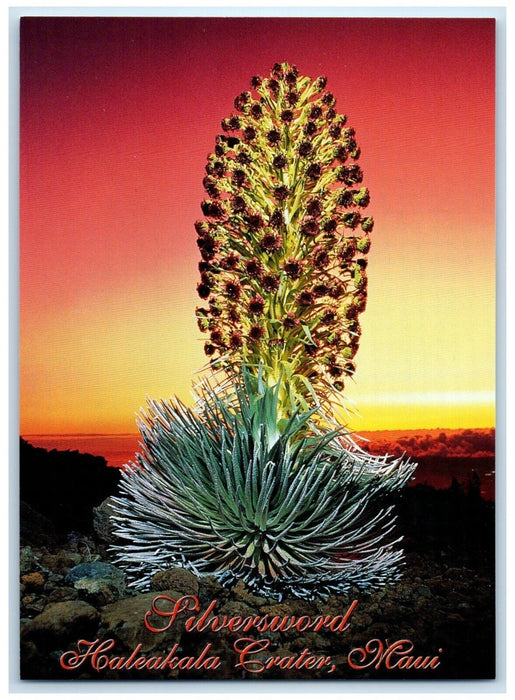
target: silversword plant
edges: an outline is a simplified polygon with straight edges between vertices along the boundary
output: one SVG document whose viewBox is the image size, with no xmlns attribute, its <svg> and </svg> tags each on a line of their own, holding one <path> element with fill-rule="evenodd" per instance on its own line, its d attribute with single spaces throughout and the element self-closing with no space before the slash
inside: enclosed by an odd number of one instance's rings
<svg viewBox="0 0 515 700">
<path fill-rule="evenodd" d="M 372 456 L 360 449 L 333 412 L 347 377 L 353 376 L 360 335 L 359 316 L 365 307 L 367 286 L 366 269 L 373 219 L 363 213 L 370 200 L 358 162 L 360 153 L 353 131 L 336 109 L 334 96 L 326 90 L 326 78 L 311 80 L 287 64 L 276 64 L 268 78 L 253 78 L 251 91 L 241 93 L 235 100 L 235 113 L 223 121 L 213 154 L 209 156 L 204 184 L 208 197 L 201 203 L 204 218 L 195 223 L 201 258 L 198 293 L 205 303 L 195 311 L 200 329 L 210 336 L 204 346 L 212 372 L 196 387 L 196 405 L 190 409 L 177 400 L 151 401 L 139 419 L 143 450 L 121 475 L 121 495 L 114 500 L 114 524 L 121 541 L 113 547 L 117 559 L 136 587 L 147 588 L 154 573 L 171 566 L 183 566 L 200 575 L 211 574 L 229 585 L 241 580 L 257 592 L 280 597 L 286 594 L 307 598 L 343 592 L 356 585 L 364 589 L 397 581 L 403 556 L 394 533 L 394 517 L 389 499 L 410 480 L 415 466 L 406 460 Z"/>
</svg>

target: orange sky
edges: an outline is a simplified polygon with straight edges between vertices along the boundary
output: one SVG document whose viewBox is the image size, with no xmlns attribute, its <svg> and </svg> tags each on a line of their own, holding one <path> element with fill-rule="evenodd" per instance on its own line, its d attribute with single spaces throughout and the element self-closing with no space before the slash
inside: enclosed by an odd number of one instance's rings
<svg viewBox="0 0 515 700">
<path fill-rule="evenodd" d="M 328 85 L 356 131 L 375 224 L 369 260 L 369 302 L 362 320 L 363 336 L 356 359 L 358 374 L 346 393 L 361 415 L 350 418 L 355 430 L 422 427 L 485 427 L 494 425 L 495 304 L 494 21 L 486 19 L 128 19 L 36 18 L 24 20 L 21 48 L 20 186 L 20 433 L 133 432 L 135 414 L 148 397 L 168 397 L 174 393 L 187 401 L 194 374 L 205 362 L 195 317 L 198 252 L 193 224 L 199 215 L 206 155 L 212 151 L 221 119 L 232 113 L 234 96 L 248 88 L 252 74 L 267 74 L 275 61 L 295 63 L 303 75 L 328 76 Z"/>
</svg>

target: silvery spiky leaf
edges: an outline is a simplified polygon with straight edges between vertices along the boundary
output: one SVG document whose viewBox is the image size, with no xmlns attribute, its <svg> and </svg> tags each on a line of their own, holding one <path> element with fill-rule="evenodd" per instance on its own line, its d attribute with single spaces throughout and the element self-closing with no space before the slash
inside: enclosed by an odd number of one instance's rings
<svg viewBox="0 0 515 700">
<path fill-rule="evenodd" d="M 306 598 L 346 591 L 354 584 L 364 589 L 397 580 L 403 552 L 396 547 L 392 507 L 384 503 L 383 495 L 402 487 L 412 475 L 413 466 L 399 459 L 374 458 L 356 449 L 336 430 L 317 435 L 305 428 L 313 413 L 294 414 L 287 422 L 278 420 L 278 386 L 272 388 L 264 382 L 257 387 L 237 379 L 231 397 L 207 388 L 197 411 L 177 401 L 150 401 L 139 422 L 145 448 L 121 475 L 121 496 L 114 501 L 116 533 L 124 541 L 114 547 L 118 563 L 125 568 L 137 588 L 146 588 L 155 572 L 178 564 L 199 574 L 212 574 L 224 583 L 245 582 L 250 588 L 270 596 L 293 595 Z"/>
</svg>

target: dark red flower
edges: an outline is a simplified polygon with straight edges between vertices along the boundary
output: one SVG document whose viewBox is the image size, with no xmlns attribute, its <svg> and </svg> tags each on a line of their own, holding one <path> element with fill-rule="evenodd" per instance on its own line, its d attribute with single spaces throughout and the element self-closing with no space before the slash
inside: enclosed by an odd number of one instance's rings
<svg viewBox="0 0 515 700">
<path fill-rule="evenodd" d="M 244 139 L 246 142 L 250 142 L 254 140 L 256 137 L 256 132 L 254 128 L 249 126 L 244 129 L 243 134 Z"/>
<path fill-rule="evenodd" d="M 216 328 L 211 331 L 210 336 L 211 341 L 215 344 L 219 345 L 223 343 L 223 337 L 222 332 L 218 329 Z"/>
<path fill-rule="evenodd" d="M 350 207 L 353 203 L 353 197 L 356 191 L 353 190 L 343 189 L 339 191 L 336 201 L 338 205 L 346 208 Z"/>
<path fill-rule="evenodd" d="M 255 89 L 259 87 L 261 85 L 262 81 L 262 77 L 256 75 L 252 77 L 251 82 L 251 86 Z"/>
<path fill-rule="evenodd" d="M 367 217 L 361 220 L 361 227 L 363 231 L 368 232 L 372 231 L 374 224 L 374 219 L 371 217 Z"/>
<path fill-rule="evenodd" d="M 208 286 L 212 289 L 214 284 L 215 279 L 214 275 L 210 272 L 202 272 L 201 275 L 201 280 L 202 284 L 204 284 Z"/>
<path fill-rule="evenodd" d="M 322 114 L 322 110 L 320 106 L 318 105 L 313 105 L 310 110 L 309 115 L 308 114 L 310 120 L 316 120 L 320 118 Z"/>
<path fill-rule="evenodd" d="M 309 179 L 314 180 L 318 180 L 320 177 L 322 173 L 322 169 L 320 164 L 318 163 L 314 163 L 310 164 L 306 171 L 306 174 Z"/>
<path fill-rule="evenodd" d="M 311 142 L 309 141 L 303 141 L 305 142 L 301 142 L 298 148 L 298 152 L 301 157 L 305 157 L 310 155 L 311 154 L 313 150 L 313 146 Z"/>
<path fill-rule="evenodd" d="M 250 260 L 246 260 L 244 264 L 246 272 L 247 272 L 248 276 L 255 279 L 259 277 L 262 271 L 262 267 L 261 264 L 257 258 L 254 258 Z"/>
<path fill-rule="evenodd" d="M 289 188 L 284 185 L 281 185 L 274 188 L 274 195 L 277 201 L 282 201 L 286 200 L 290 193 L 290 192 Z"/>
<path fill-rule="evenodd" d="M 258 214 L 249 214 L 245 216 L 245 220 L 251 231 L 256 231 L 263 227 L 263 221 L 262 217 Z"/>
<path fill-rule="evenodd" d="M 298 93 L 296 91 L 290 90 L 290 91 L 286 93 L 285 97 L 286 103 L 292 107 L 293 107 L 298 103 L 299 97 Z"/>
<path fill-rule="evenodd" d="M 229 118 L 223 120 L 221 124 L 223 131 L 232 131 L 240 129 L 240 120 L 238 116 L 234 115 Z"/>
<path fill-rule="evenodd" d="M 263 115 L 263 110 L 261 104 L 258 102 L 254 102 L 251 107 L 250 109 L 250 113 L 253 118 L 257 120 L 261 119 Z"/>
<path fill-rule="evenodd" d="M 282 122 L 288 124 L 292 122 L 294 117 L 293 111 L 289 109 L 286 109 L 281 112 L 280 118 Z"/>
<path fill-rule="evenodd" d="M 263 289 L 268 292 L 275 292 L 279 287 L 280 281 L 278 276 L 274 274 L 266 274 L 261 278 L 260 282 Z"/>
<path fill-rule="evenodd" d="M 347 212 L 343 214 L 342 220 L 345 226 L 352 229 L 356 228 L 360 220 L 360 215 L 356 212 Z"/>
<path fill-rule="evenodd" d="M 336 140 L 336 139 L 340 138 L 341 134 L 341 126 L 338 124 L 332 124 L 329 128 L 329 133 L 332 138 Z"/>
<path fill-rule="evenodd" d="M 334 283 L 336 284 L 333 284 L 329 291 L 329 294 L 332 298 L 337 299 L 341 298 L 344 294 L 345 292 L 345 288 L 343 284 L 339 283 Z"/>
<path fill-rule="evenodd" d="M 230 337 L 229 340 L 229 344 L 231 348 L 231 349 L 235 350 L 242 346 L 242 336 L 241 332 L 233 332 Z"/>
<path fill-rule="evenodd" d="M 309 306 L 313 304 L 314 300 L 314 296 L 312 292 L 308 290 L 303 290 L 297 295 L 296 299 L 298 304 L 302 306 Z"/>
<path fill-rule="evenodd" d="M 237 162 L 241 164 L 242 165 L 247 165 L 251 162 L 251 158 L 249 153 L 248 152 L 248 151 L 241 149 L 243 150 L 240 150 L 236 157 Z"/>
<path fill-rule="evenodd" d="M 203 283 L 198 283 L 197 286 L 197 292 L 200 298 L 205 299 L 207 299 L 210 295 L 211 291 L 211 287 Z"/>
<path fill-rule="evenodd" d="M 284 327 L 288 329 L 292 329 L 300 325 L 300 320 L 296 317 L 294 313 L 290 311 L 286 315 L 282 320 Z"/>
<path fill-rule="evenodd" d="M 204 346 L 204 351 L 207 356 L 212 356 L 216 351 L 216 347 L 210 343 L 206 343 Z"/>
<path fill-rule="evenodd" d="M 257 342 L 263 337 L 264 333 L 265 332 L 263 327 L 259 325 L 252 325 L 249 332 L 249 337 L 252 342 Z"/>
<path fill-rule="evenodd" d="M 275 76 L 280 79 L 283 77 L 283 68 L 281 64 L 277 62 L 273 64 L 273 67 L 271 73 Z"/>
<path fill-rule="evenodd" d="M 239 195 L 235 195 L 235 196 L 231 198 L 230 203 L 231 210 L 235 213 L 240 213 L 246 211 L 246 203 L 243 197 Z"/>
<path fill-rule="evenodd" d="M 316 297 L 321 297 L 327 295 L 329 291 L 329 289 L 327 285 L 323 283 L 319 283 L 321 284 L 316 284 L 313 288 L 313 292 Z"/>
<path fill-rule="evenodd" d="M 226 164 L 222 161 L 216 161 L 213 165 L 213 173 L 218 177 L 223 177 L 225 173 L 226 169 Z"/>
<path fill-rule="evenodd" d="M 336 310 L 330 308 L 324 309 L 324 310 L 320 319 L 322 324 L 327 325 L 331 325 L 335 323 L 338 317 Z"/>
<path fill-rule="evenodd" d="M 322 226 L 323 231 L 329 234 L 331 234 L 335 232 L 337 228 L 337 221 L 334 219 L 329 219 L 325 221 L 324 222 Z"/>
<path fill-rule="evenodd" d="M 354 238 L 347 238 L 342 240 L 340 248 L 338 252 L 338 258 L 342 263 L 346 263 L 351 261 L 354 256 L 356 251 L 356 246 Z"/>
<path fill-rule="evenodd" d="M 270 226 L 274 228 L 278 228 L 284 224 L 284 219 L 282 211 L 280 209 L 276 209 L 270 218 L 269 223 Z"/>
<path fill-rule="evenodd" d="M 331 108 L 327 110 L 326 115 L 326 120 L 330 122 L 331 121 L 336 117 L 336 110 L 333 108 Z"/>
<path fill-rule="evenodd" d="M 213 317 L 220 317 L 222 313 L 222 308 L 219 301 L 210 301 L 210 312 Z"/>
<path fill-rule="evenodd" d="M 220 265 L 223 269 L 228 270 L 234 270 L 239 262 L 240 256 L 234 252 L 230 252 L 225 258 L 220 259 Z"/>
<path fill-rule="evenodd" d="M 221 204 L 214 202 L 210 200 L 204 200 L 201 204 L 202 210 L 205 216 L 216 219 L 221 219 L 224 215 L 224 210 Z"/>
<path fill-rule="evenodd" d="M 330 259 L 328 254 L 321 246 L 317 246 L 313 251 L 313 262 L 316 268 L 320 269 L 324 269 L 329 265 Z"/>
<path fill-rule="evenodd" d="M 242 186 L 245 181 L 246 177 L 246 175 L 244 171 L 240 169 L 238 169 L 232 172 L 232 182 L 238 187 Z"/>
<path fill-rule="evenodd" d="M 289 258 L 287 262 L 283 264 L 282 269 L 286 275 L 292 279 L 298 279 L 301 275 L 303 271 L 304 265 L 303 261 L 292 259 L 294 258 Z"/>
<path fill-rule="evenodd" d="M 340 377 L 343 373 L 343 368 L 338 365 L 332 363 L 329 367 L 329 372 L 331 376 L 336 378 Z"/>
<path fill-rule="evenodd" d="M 195 222 L 194 226 L 196 231 L 199 236 L 203 236 L 209 232 L 210 228 L 209 224 L 205 221 L 204 220 L 200 221 L 200 220 Z"/>
<path fill-rule="evenodd" d="M 345 163 L 348 157 L 348 155 L 347 151 L 343 145 L 339 145 L 335 148 L 334 155 L 335 159 L 339 161 L 341 163 Z"/>
<path fill-rule="evenodd" d="M 296 85 L 297 77 L 297 72 L 296 72 L 292 69 L 285 74 L 285 82 L 291 87 L 295 86 Z"/>
<path fill-rule="evenodd" d="M 278 81 L 274 79 L 270 79 L 268 82 L 268 86 L 270 90 L 274 93 L 278 92 L 280 87 Z"/>
<path fill-rule="evenodd" d="M 280 249 L 282 245 L 282 237 L 277 234 L 265 234 L 260 242 L 260 246 L 265 252 L 272 253 Z"/>
<path fill-rule="evenodd" d="M 280 155 L 275 156 L 273 160 L 273 163 L 274 167 L 281 169 L 285 167 L 287 163 L 287 159 L 286 158 L 283 154 L 278 154 Z"/>
<path fill-rule="evenodd" d="M 305 219 L 300 228 L 301 234 L 307 236 L 311 237 L 315 237 L 319 232 L 319 227 L 317 221 L 314 219 Z"/>
<path fill-rule="evenodd" d="M 206 246 L 201 249 L 201 256 L 204 261 L 210 261 L 214 259 L 216 250 L 215 248 L 210 246 Z"/>
<path fill-rule="evenodd" d="M 231 322 L 235 323 L 239 321 L 240 319 L 240 315 L 238 310 L 236 306 L 230 305 L 229 304 L 228 311 L 228 318 Z"/>
<path fill-rule="evenodd" d="M 248 306 L 248 310 L 250 314 L 255 315 L 262 315 L 264 308 L 264 300 L 262 296 L 256 293 L 249 301 Z"/>
<path fill-rule="evenodd" d="M 241 287 L 239 283 L 232 281 L 228 281 L 225 285 L 225 291 L 227 295 L 230 299 L 237 300 L 240 298 L 241 292 Z"/>
<path fill-rule="evenodd" d="M 314 218 L 318 218 L 322 212 L 322 203 L 320 199 L 314 198 L 309 200 L 306 207 L 306 211 L 308 215 Z"/>
<path fill-rule="evenodd" d="M 357 164 L 351 164 L 351 165 L 339 167 L 336 171 L 336 175 L 338 180 L 343 182 L 348 185 L 350 185 L 361 182 L 363 178 L 363 174 L 361 170 Z"/>
<path fill-rule="evenodd" d="M 322 98 L 322 102 L 326 105 L 332 107 L 335 103 L 335 99 L 332 93 L 326 93 Z"/>
<path fill-rule="evenodd" d="M 243 111 L 245 105 L 249 102 L 250 98 L 250 93 L 248 92 L 243 92 L 235 98 L 234 103 L 235 108 L 239 111 Z"/>
<path fill-rule="evenodd" d="M 321 91 L 326 87 L 327 83 L 327 77 L 323 76 L 321 76 L 316 79 L 315 84 L 317 91 Z"/>
<path fill-rule="evenodd" d="M 304 128 L 304 133 L 309 136 L 311 136 L 317 132 L 318 128 L 315 123 L 316 122 L 310 121 L 309 120 Z"/>
<path fill-rule="evenodd" d="M 268 141 L 271 145 L 275 145 L 276 144 L 281 140 L 281 136 L 280 132 L 276 129 L 271 129 L 271 130 L 267 132 L 266 136 Z"/>
</svg>

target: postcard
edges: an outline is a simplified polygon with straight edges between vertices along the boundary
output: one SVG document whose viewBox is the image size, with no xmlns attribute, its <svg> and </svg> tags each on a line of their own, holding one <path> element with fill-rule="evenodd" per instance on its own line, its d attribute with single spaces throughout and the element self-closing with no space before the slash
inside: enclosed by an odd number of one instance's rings
<svg viewBox="0 0 515 700">
<path fill-rule="evenodd" d="M 21 681 L 171 682 L 245 681 L 366 681 L 491 681 L 498 677 L 500 651 L 496 645 L 496 479 L 502 466 L 496 453 L 496 17 L 324 17 L 44 16 L 20 17 L 20 245 L 19 672 Z"/>
</svg>

